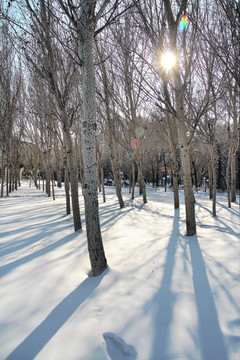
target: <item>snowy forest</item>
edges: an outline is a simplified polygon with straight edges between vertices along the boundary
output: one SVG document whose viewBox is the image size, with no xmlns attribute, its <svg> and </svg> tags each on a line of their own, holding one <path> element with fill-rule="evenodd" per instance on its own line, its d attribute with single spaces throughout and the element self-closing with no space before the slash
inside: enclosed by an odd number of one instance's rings
<svg viewBox="0 0 240 360">
<path fill-rule="evenodd" d="M 37 359 L 101 360 L 105 359 L 174 360 L 238 360 L 240 348 L 239 220 L 240 158 L 239 135 L 240 43 L 240 4 L 237 0 L 0 0 L 0 255 L 0 282 L 4 295 L 0 301 L 4 313 L 0 317 L 0 359 L 32 360 Z"/>
</svg>

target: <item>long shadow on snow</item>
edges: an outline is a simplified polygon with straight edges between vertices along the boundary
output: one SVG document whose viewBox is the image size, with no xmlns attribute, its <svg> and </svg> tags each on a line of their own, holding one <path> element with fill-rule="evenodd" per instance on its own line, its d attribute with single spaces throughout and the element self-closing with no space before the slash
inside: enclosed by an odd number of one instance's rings
<svg viewBox="0 0 240 360">
<path fill-rule="evenodd" d="M 81 231 L 77 231 L 77 232 L 70 234 L 67 236 L 33 253 L 19 259 L 7 264 L 0 267 L 0 277 L 2 277 L 8 273 L 15 268 L 28 262 L 36 258 L 46 254 L 74 239 Z"/>
<path fill-rule="evenodd" d="M 136 203 L 131 199 L 125 202 L 128 206 L 134 209 L 138 209 L 138 210 L 142 211 L 142 210 L 148 213 L 170 219 L 174 218 L 173 217 L 172 215 L 165 214 L 161 212 L 154 210 L 151 209 L 147 207 L 147 209 L 144 203 L 141 203 L 140 205 Z M 184 220 L 180 220 L 179 218 L 179 221 L 184 222 Z"/>
<path fill-rule="evenodd" d="M 189 245 L 192 265 L 193 273 L 193 281 L 198 317 L 198 327 L 201 350 L 203 360 L 211 360 L 215 359 L 222 360 L 227 360 L 227 355 L 222 334 L 219 323 L 213 296 L 209 283 L 204 262 L 198 240 L 196 235 L 189 239 L 188 243 Z"/>
<path fill-rule="evenodd" d="M 217 231 L 228 233 L 228 234 L 233 235 L 237 237 L 240 235 L 236 232 L 229 226 L 224 223 L 224 220 L 223 222 L 217 214 L 216 219 L 219 223 L 223 224 L 224 227 L 215 226 L 211 225 L 203 225 L 199 222 L 197 225 L 200 227 L 205 228 L 209 228 L 213 229 Z M 197 205 L 207 211 L 212 215 L 212 212 L 207 208 L 201 204 L 199 203 L 197 203 Z"/>
<path fill-rule="evenodd" d="M 38 223 L 38 224 L 20 228 L 18 229 L 7 232 L 1 234 L 1 236 L 8 236 L 16 234 L 17 239 L 14 241 L 9 241 L 2 244 L 0 242 L 0 255 L 3 256 L 14 252 L 22 249 L 30 245 L 40 241 L 43 239 L 46 240 L 52 235 L 56 233 L 56 231 L 61 231 L 69 229 L 70 224 L 69 223 L 69 218 L 65 220 L 63 219 L 56 220 L 51 228 L 50 232 L 48 226 L 44 227 L 48 222 Z M 41 232 L 35 236 L 31 236 L 27 238 L 22 238 L 21 232 L 31 232 L 31 230 L 37 229 L 41 226 Z M 62 226 L 65 222 L 66 226 Z M 61 224 L 61 228 L 59 228 L 59 224 Z"/>
<path fill-rule="evenodd" d="M 128 213 L 133 210 L 133 208 L 129 208 L 125 206 L 124 208 L 120 209 L 119 206 L 115 208 L 112 209 L 112 207 L 110 204 L 109 209 L 104 208 L 104 211 L 99 211 L 101 221 L 100 221 L 102 229 L 102 231 L 105 231 L 112 227 L 113 225 Z M 106 216 L 106 220 L 102 219 L 103 215 Z M 113 215 L 109 217 L 109 214 Z M 106 228 L 102 228 L 105 227 L 106 225 Z"/>
<path fill-rule="evenodd" d="M 58 304 L 43 321 L 29 336 L 24 339 L 6 359 L 7 360 L 20 360 L 18 359 L 30 360 L 34 359 L 37 355 L 52 338 L 57 332 L 67 321 L 78 308 L 94 291 L 98 286 L 108 271 L 107 268 L 104 273 L 98 277 L 85 279 L 82 283 Z"/>
<path fill-rule="evenodd" d="M 154 317 L 155 325 L 155 333 L 153 341 L 152 350 L 150 358 L 152 360 L 165 360 L 168 358 L 169 344 L 169 333 L 173 315 L 174 302 L 176 301 L 174 295 L 171 291 L 171 284 L 175 261 L 175 257 L 179 236 L 179 210 L 175 210 L 175 213 L 173 223 L 173 228 L 172 232 L 167 249 L 167 253 L 163 276 L 160 289 L 159 290 L 151 301 L 152 304 L 153 302 L 156 306 Z"/>
<path fill-rule="evenodd" d="M 209 259 L 209 261 L 216 266 L 217 266 L 218 270 L 218 271 L 214 273 L 211 266 L 208 266 L 207 270 L 208 272 L 215 281 L 219 283 L 219 286 L 222 291 L 226 293 L 225 294 L 228 298 L 231 303 L 235 308 L 239 314 L 240 308 L 236 300 L 238 299 L 234 299 L 230 292 L 228 287 L 230 283 L 237 287 L 239 286 L 239 276 L 237 275 L 231 274 L 231 272 L 224 266 L 213 258 L 215 257 L 210 257 L 206 252 L 202 251 L 204 257 Z M 221 277 L 221 273 L 224 273 L 225 277 L 227 274 L 230 278 L 225 287 L 224 283 L 225 279 Z"/>
<path fill-rule="evenodd" d="M 217 204 L 234 215 L 239 215 L 239 211 L 232 208 L 230 208 L 223 204 L 217 201 L 216 200 L 216 204 Z M 235 201 L 233 204 L 237 204 Z"/>
</svg>

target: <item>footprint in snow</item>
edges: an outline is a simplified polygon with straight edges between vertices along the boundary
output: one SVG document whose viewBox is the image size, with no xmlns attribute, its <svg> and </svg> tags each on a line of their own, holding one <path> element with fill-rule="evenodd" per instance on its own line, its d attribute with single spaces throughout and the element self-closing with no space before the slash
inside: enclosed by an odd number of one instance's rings
<svg viewBox="0 0 240 360">
<path fill-rule="evenodd" d="M 103 337 L 105 341 L 108 358 L 108 359 L 113 360 L 133 360 L 137 359 L 137 353 L 134 347 L 125 343 L 124 340 L 113 333 L 108 332 L 103 334 Z"/>
</svg>

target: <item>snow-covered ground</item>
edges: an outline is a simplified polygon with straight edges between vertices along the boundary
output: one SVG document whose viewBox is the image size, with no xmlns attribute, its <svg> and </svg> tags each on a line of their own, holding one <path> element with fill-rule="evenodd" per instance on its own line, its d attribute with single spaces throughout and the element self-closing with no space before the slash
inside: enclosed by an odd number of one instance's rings
<svg viewBox="0 0 240 360">
<path fill-rule="evenodd" d="M 109 267 L 101 276 L 94 278 L 87 277 L 90 269 L 87 248 L 82 195 L 80 196 L 83 230 L 74 234 L 72 216 L 65 216 L 65 206 L 63 190 L 57 190 L 55 202 L 42 192 L 25 183 L 8 198 L 0 199 L 0 359 L 26 360 L 35 358 L 40 360 L 101 360 L 105 359 L 120 360 L 130 359 L 147 360 L 226 360 L 240 360 L 240 291 L 239 276 L 240 272 L 239 217 L 239 207 L 236 203 L 228 210 L 226 194 L 217 194 L 217 218 L 211 217 L 211 203 L 206 192 L 196 193 L 197 236 L 185 237 L 185 218 L 182 191 L 180 211 L 173 212 L 173 192 L 148 189 L 148 204 L 143 205 L 140 196 L 132 202 L 127 190 L 123 191 L 126 207 L 119 209 L 113 188 L 107 188 L 107 201 L 104 205 L 99 195 L 102 236 Z"/>
</svg>

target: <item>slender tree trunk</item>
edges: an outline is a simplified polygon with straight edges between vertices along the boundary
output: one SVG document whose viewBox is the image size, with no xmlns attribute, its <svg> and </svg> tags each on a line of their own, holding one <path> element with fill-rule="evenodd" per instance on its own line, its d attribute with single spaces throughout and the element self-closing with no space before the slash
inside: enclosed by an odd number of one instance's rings
<svg viewBox="0 0 240 360">
<path fill-rule="evenodd" d="M 178 209 L 179 207 L 179 200 L 178 181 L 178 165 L 176 155 L 176 144 L 174 144 L 173 134 L 172 131 L 169 115 L 168 114 L 167 122 L 168 136 L 168 140 L 171 153 L 172 171 L 173 178 L 173 182 L 174 202 L 174 209 Z"/>
<path fill-rule="evenodd" d="M 194 160 L 192 160 L 193 173 L 195 185 L 195 190 L 198 191 L 198 183 L 197 174 L 196 165 Z"/>
<path fill-rule="evenodd" d="M 50 171 L 49 167 L 47 167 L 46 176 L 46 192 L 49 198 L 50 196 L 51 198 L 51 187 L 50 180 L 51 182 L 50 175 Z"/>
<path fill-rule="evenodd" d="M 233 128 L 232 143 L 232 147 L 231 168 L 231 202 L 235 202 L 236 200 L 236 154 L 238 146 L 239 140 L 239 136 L 237 126 L 238 116 L 237 101 L 237 97 L 239 93 L 239 89 L 236 83 L 233 89 L 233 94 L 231 91 L 231 96 L 233 111 Z"/>
<path fill-rule="evenodd" d="M 144 179 L 142 168 L 142 164 L 141 157 L 140 149 L 138 147 L 136 150 L 136 161 L 138 169 L 138 172 L 139 186 L 141 189 L 141 193 L 143 196 L 143 203 L 147 203 L 146 189 L 146 185 Z"/>
<path fill-rule="evenodd" d="M 231 156 L 231 202 L 235 202 L 236 200 L 236 152 L 233 152 Z"/>
<path fill-rule="evenodd" d="M 97 163 L 97 173 L 98 177 L 97 175 L 98 188 L 99 194 L 102 190 L 101 189 L 101 180 L 100 176 L 101 178 L 100 171 L 100 166 L 98 161 Z"/>
<path fill-rule="evenodd" d="M 116 192 L 116 194 L 118 198 L 120 208 L 124 208 L 124 202 L 122 197 L 120 180 L 117 173 L 118 173 L 117 158 L 117 153 L 114 148 L 113 133 L 112 127 L 113 127 L 110 111 L 109 98 L 109 94 L 107 77 L 107 73 L 106 68 L 104 63 L 103 61 L 101 66 L 102 72 L 102 77 L 103 81 L 104 91 L 105 99 L 104 97 L 105 107 L 106 113 L 108 126 L 109 136 L 109 144 L 111 159 L 111 163 L 113 174 Z M 99 48 L 97 47 L 100 58 L 102 58 L 101 55 Z"/>
<path fill-rule="evenodd" d="M 65 136 L 63 136 L 63 156 L 64 174 L 64 185 L 65 189 L 66 205 L 66 213 L 67 215 L 71 214 L 70 199 L 69 179 L 68 172 L 67 158 L 66 141 Z"/>
<path fill-rule="evenodd" d="M 167 187 L 167 168 L 165 159 L 165 155 L 164 158 L 164 164 L 165 178 L 164 190 L 166 193 Z"/>
<path fill-rule="evenodd" d="M 216 215 L 216 188 L 217 184 L 216 167 L 216 158 L 215 160 L 213 145 L 211 144 L 209 144 L 209 151 L 211 163 L 212 181 L 212 214 L 214 218 Z"/>
<path fill-rule="evenodd" d="M 111 156 L 111 161 L 113 174 L 115 186 L 116 192 L 116 194 L 118 198 L 120 208 L 124 208 L 124 204 L 121 191 L 121 180 L 119 177 L 118 173 L 117 156 L 117 151 L 116 147 L 115 150 L 113 145 L 112 143 Z"/>
<path fill-rule="evenodd" d="M 55 182 L 54 175 L 54 171 L 52 171 L 52 196 L 54 201 L 55 199 L 55 195 L 54 186 Z"/>
<path fill-rule="evenodd" d="M 9 170 L 8 155 L 7 158 L 6 165 L 7 163 L 6 170 L 6 194 L 8 198 L 9 195 Z"/>
<path fill-rule="evenodd" d="M 71 190 L 71 195 L 72 207 L 74 226 L 75 231 L 76 231 L 82 228 L 80 213 L 79 201 L 78 190 L 78 186 L 77 173 L 74 165 L 73 150 L 72 140 L 70 130 L 68 123 L 68 121 L 67 114 L 65 109 L 63 109 L 62 112 L 62 116 L 64 135 L 66 141 L 67 159 L 68 168 L 70 176 Z"/>
<path fill-rule="evenodd" d="M 231 208 L 231 193 L 229 181 L 230 171 L 231 155 L 231 150 L 228 157 L 228 160 L 226 170 L 226 184 L 227 188 L 228 200 L 228 208 Z"/>
<path fill-rule="evenodd" d="M 217 184 L 216 179 L 216 167 L 214 167 L 213 170 L 213 192 L 212 207 L 212 212 L 214 218 L 216 215 L 216 182 Z"/>
<path fill-rule="evenodd" d="M 5 165 L 4 152 L 2 149 L 2 159 L 1 164 L 2 168 L 1 169 L 1 197 L 3 197 L 4 193 L 4 188 L 5 172 Z"/>
<path fill-rule="evenodd" d="M 84 115 L 82 143 L 83 160 L 84 170 L 84 192 L 85 212 L 87 235 L 89 255 L 90 259 L 92 276 L 100 275 L 107 267 L 107 263 L 103 246 L 100 226 L 98 201 L 97 182 L 97 165 L 95 151 L 96 117 L 96 100 L 95 77 L 93 58 L 94 29 L 88 29 L 87 27 L 91 27 L 86 17 L 90 16 L 89 13 L 93 4 L 85 2 L 86 9 L 82 9 L 81 33 L 80 50 L 83 59 L 82 80 L 83 110 Z"/>
<path fill-rule="evenodd" d="M 135 165 L 133 160 L 132 163 L 132 200 L 134 199 L 135 195 L 135 182 L 136 184 L 135 175 Z"/>
<path fill-rule="evenodd" d="M 101 164 L 100 173 L 101 171 L 101 176 L 102 190 L 103 202 L 106 202 L 105 188 L 104 181 L 104 174 L 103 167 Z"/>
<path fill-rule="evenodd" d="M 211 161 L 209 146 L 207 146 L 207 151 L 208 167 L 208 174 L 209 180 L 208 178 L 209 182 L 208 182 L 209 184 L 209 199 L 212 199 L 213 197 L 213 175 Z"/>
<path fill-rule="evenodd" d="M 102 164 L 101 154 L 99 149 L 97 149 L 97 153 L 99 168 L 100 174 L 100 178 L 102 190 L 103 202 L 106 202 L 105 190 L 104 179 L 104 172 Z"/>
<path fill-rule="evenodd" d="M 154 189 L 155 179 L 155 173 L 153 161 L 151 161 L 151 165 L 152 175 L 152 186 Z"/>
<path fill-rule="evenodd" d="M 175 91 L 176 95 L 177 115 L 177 122 L 178 138 L 181 157 L 182 169 L 184 184 L 184 192 L 185 202 L 186 218 L 187 236 L 191 236 L 196 234 L 195 210 L 194 205 L 194 198 L 192 186 L 191 175 L 190 157 L 189 152 L 189 148 L 187 140 L 187 131 L 186 127 L 184 111 L 184 107 L 183 88 L 181 85 L 180 75 L 178 72 L 175 76 Z"/>
<path fill-rule="evenodd" d="M 50 196 L 51 198 L 51 175 L 50 162 L 50 158 L 49 160 L 50 155 L 48 153 L 48 161 L 46 171 L 46 192 L 49 198 Z"/>
<path fill-rule="evenodd" d="M 40 191 L 41 189 L 41 185 L 40 181 L 41 179 L 41 175 L 40 177 L 41 170 L 39 170 L 38 177 L 38 187 Z"/>
<path fill-rule="evenodd" d="M 61 173 L 60 160 L 60 156 L 59 143 L 56 138 L 55 136 L 54 143 L 55 152 L 56 160 L 56 170 L 57 180 L 57 184 L 58 188 L 61 188 L 62 184 L 61 183 Z"/>
<path fill-rule="evenodd" d="M 82 136 L 80 131 L 79 138 L 80 142 L 79 151 L 79 163 L 80 169 L 79 173 L 81 185 L 82 191 L 82 196 L 84 192 L 84 170 L 83 165 L 82 148 Z"/>
</svg>

